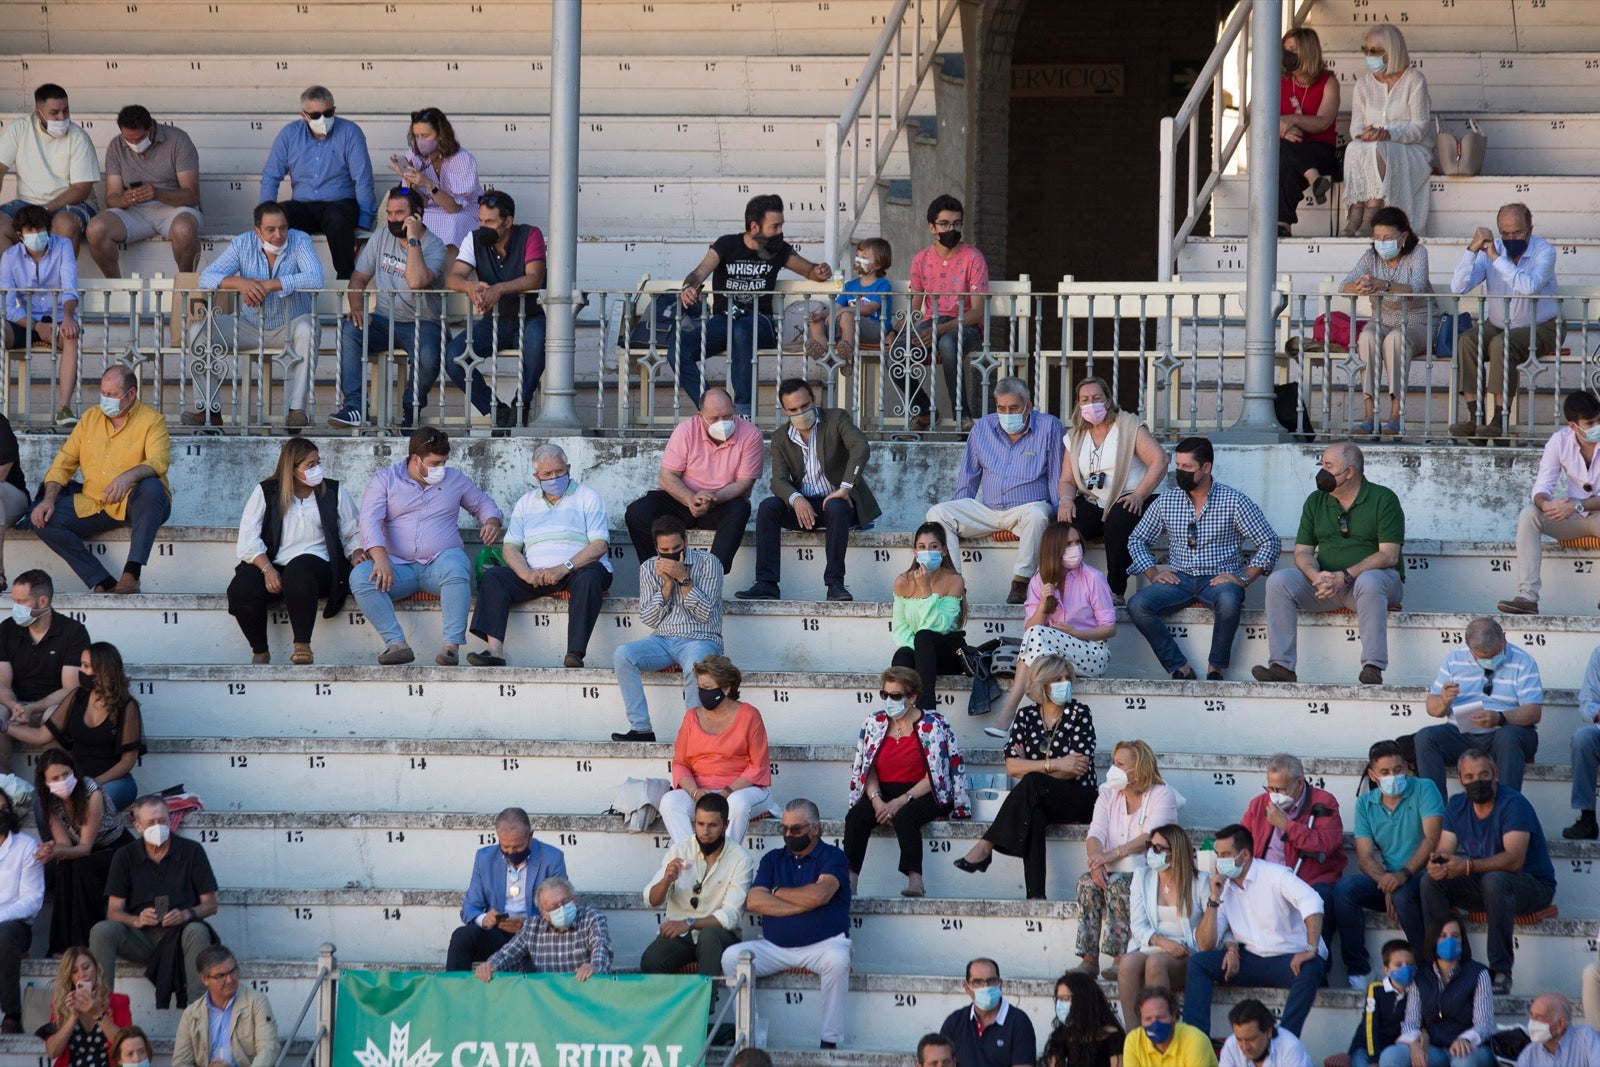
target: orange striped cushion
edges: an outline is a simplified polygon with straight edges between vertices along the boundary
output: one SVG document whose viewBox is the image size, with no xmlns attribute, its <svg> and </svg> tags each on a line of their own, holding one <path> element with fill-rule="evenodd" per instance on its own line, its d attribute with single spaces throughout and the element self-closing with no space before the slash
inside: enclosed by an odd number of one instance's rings
<svg viewBox="0 0 1600 1067">
<path fill-rule="evenodd" d="M 1529 926 L 1547 919 L 1556 918 L 1559 914 L 1559 908 L 1553 904 L 1546 907 L 1524 915 L 1515 916 L 1514 924 L 1518 926 Z M 1468 913 L 1469 922 L 1482 923 L 1486 922 L 1486 913 L 1481 911 Z"/>
<path fill-rule="evenodd" d="M 1600 549 L 1600 537 L 1590 536 L 1584 536 L 1560 541 L 1560 546 L 1564 548 L 1593 549 Z"/>
<path fill-rule="evenodd" d="M 1000 530 L 991 535 L 993 541 L 998 542 L 1019 542 L 1018 536 L 1013 532 L 1005 530 Z"/>
</svg>

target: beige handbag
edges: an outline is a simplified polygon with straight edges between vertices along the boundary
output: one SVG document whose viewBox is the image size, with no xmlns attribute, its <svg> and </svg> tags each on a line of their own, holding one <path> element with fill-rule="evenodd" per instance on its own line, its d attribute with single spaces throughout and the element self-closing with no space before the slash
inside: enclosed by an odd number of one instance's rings
<svg viewBox="0 0 1600 1067">
<path fill-rule="evenodd" d="M 1454 134 L 1440 128 L 1439 120 L 1435 116 L 1437 154 L 1441 173 L 1448 176 L 1478 176 L 1482 171 L 1487 143 L 1487 139 L 1474 119 L 1468 119 L 1468 132 L 1458 141 Z"/>
</svg>

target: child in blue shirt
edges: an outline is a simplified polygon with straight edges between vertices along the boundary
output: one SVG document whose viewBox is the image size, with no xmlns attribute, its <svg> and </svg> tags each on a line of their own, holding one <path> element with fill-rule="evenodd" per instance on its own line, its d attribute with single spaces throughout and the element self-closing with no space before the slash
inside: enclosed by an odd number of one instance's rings
<svg viewBox="0 0 1600 1067">
<path fill-rule="evenodd" d="M 833 325 L 834 351 L 842 362 L 840 373 L 849 374 L 855 360 L 857 343 L 878 344 L 882 341 L 886 324 L 892 321 L 889 295 L 893 288 L 886 274 L 892 260 L 891 247 L 885 238 L 864 238 L 856 247 L 854 261 L 857 277 L 846 282 L 832 305 L 818 309 L 811 317 L 807 354 L 813 358 L 821 357 L 828 348 L 830 318 Z"/>
</svg>

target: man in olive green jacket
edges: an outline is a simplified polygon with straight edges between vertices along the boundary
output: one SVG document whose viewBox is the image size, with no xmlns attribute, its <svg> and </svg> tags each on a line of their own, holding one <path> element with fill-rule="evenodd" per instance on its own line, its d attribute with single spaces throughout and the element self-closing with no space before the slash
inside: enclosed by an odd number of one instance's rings
<svg viewBox="0 0 1600 1067">
<path fill-rule="evenodd" d="M 770 434 L 771 496 L 760 504 L 756 521 L 756 582 L 749 588 L 735 593 L 739 599 L 779 599 L 781 529 L 826 530 L 824 580 L 829 601 L 849 601 L 854 599 L 844 585 L 845 559 L 850 527 L 870 525 L 882 513 L 864 477 L 870 450 L 868 442 L 843 409 L 817 407 L 811 387 L 803 379 L 791 378 L 779 384 L 779 400 L 788 419 Z"/>
<path fill-rule="evenodd" d="M 240 987 L 238 962 L 230 950 L 219 943 L 202 950 L 197 959 L 197 969 L 208 995 L 188 1004 L 179 1020 L 171 1062 L 173 1067 L 217 1067 L 231 1063 L 239 1067 L 274 1067 L 280 1048 L 276 1023 L 266 997 L 250 987 Z M 228 1055 L 219 1047 L 226 1041 Z"/>
</svg>

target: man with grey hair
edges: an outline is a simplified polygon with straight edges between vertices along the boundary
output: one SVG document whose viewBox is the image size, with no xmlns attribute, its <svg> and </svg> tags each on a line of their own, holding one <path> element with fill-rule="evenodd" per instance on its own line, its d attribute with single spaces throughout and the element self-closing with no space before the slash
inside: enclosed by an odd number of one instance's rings
<svg viewBox="0 0 1600 1067">
<path fill-rule="evenodd" d="M 1305 500 L 1296 539 L 1292 567 L 1278 567 L 1267 581 L 1265 594 L 1269 652 L 1269 663 L 1252 668 L 1253 677 L 1260 682 L 1297 682 L 1297 613 L 1354 609 L 1359 630 L 1361 667 L 1358 679 L 1362 685 L 1381 685 L 1388 662 L 1387 613 L 1400 607 L 1403 591 L 1404 512 L 1394 491 L 1364 478 L 1364 454 L 1350 441 L 1339 441 L 1324 449 L 1315 478 L 1316 489 Z"/>
<path fill-rule="evenodd" d="M 460 913 L 463 924 L 451 936 L 445 970 L 464 972 L 502 948 L 523 926 L 529 914 L 533 888 L 550 878 L 567 874 L 563 850 L 534 839 L 528 814 L 521 807 L 508 807 L 501 811 L 495 821 L 495 842 L 477 849 L 469 884 Z"/>
<path fill-rule="evenodd" d="M 786 804 L 781 822 L 785 848 L 765 853 L 744 902 L 747 913 L 762 916 L 762 938 L 729 946 L 722 955 L 723 975 L 734 976 L 741 954 L 750 953 L 758 978 L 793 968 L 803 968 L 819 975 L 821 1002 L 821 1048 L 834 1049 L 843 1038 L 845 1001 L 848 991 L 851 945 L 848 935 L 850 894 L 848 861 L 843 850 L 821 840 L 821 813 L 812 801 L 799 797 Z"/>
<path fill-rule="evenodd" d="M 1325 915 L 1332 915 L 1333 890 L 1346 865 L 1342 819 L 1337 799 L 1329 792 L 1309 783 L 1302 760 L 1290 753 L 1276 753 L 1267 762 L 1264 791 L 1252 798 L 1239 822 L 1252 833 L 1255 856 L 1290 868 L 1323 899 Z M 1322 929 L 1325 943 L 1330 941 L 1335 931 L 1330 921 Z"/>
<path fill-rule="evenodd" d="M 953 499 L 935 505 L 927 511 L 926 520 L 944 526 L 953 566 L 960 570 L 959 537 L 985 537 L 1004 530 L 1016 535 L 1019 547 L 1006 603 L 1020 606 L 1025 600 L 1030 579 L 1037 570 L 1040 537 L 1056 513 L 1063 452 L 1063 426 L 1055 416 L 1034 409 L 1027 385 L 1020 378 L 1006 377 L 995 385 L 995 411 L 978 420 L 969 434 Z"/>
<path fill-rule="evenodd" d="M 1418 776 L 1431 780 L 1445 795 L 1445 771 L 1469 750 L 1491 753 L 1502 769 L 1501 781 L 1511 789 L 1521 790 L 1525 762 L 1533 760 L 1538 746 L 1537 726 L 1542 716 L 1543 691 L 1538 664 L 1525 650 L 1509 644 L 1498 621 L 1485 617 L 1472 620 L 1465 630 L 1465 646 L 1447 654 L 1426 700 L 1427 715 L 1447 721 L 1418 730 L 1415 737 Z"/>
<path fill-rule="evenodd" d="M 537 907 L 513 938 L 486 961 L 477 965 L 473 972 L 484 983 L 492 982 L 494 972 L 572 974 L 582 983 L 594 975 L 611 973 L 613 955 L 607 922 L 601 911 L 578 903 L 572 883 L 565 876 L 555 875 L 539 883 L 534 897 Z"/>
<path fill-rule="evenodd" d="M 354 271 L 356 230 L 371 228 L 377 210 L 370 156 L 363 131 L 353 121 L 336 119 L 333 96 L 327 88 L 315 84 L 300 94 L 300 118 L 287 124 L 276 136 L 261 172 L 260 201 L 279 201 L 292 229 L 325 236 L 338 279 L 349 279 Z M 279 186 L 286 176 L 291 182 L 293 200 L 279 200 Z"/>
<path fill-rule="evenodd" d="M 512 605 L 562 592 L 568 593 L 568 637 L 564 667 L 580 668 L 613 573 L 609 557 L 609 530 L 604 502 L 596 490 L 571 479 L 569 461 L 560 446 L 546 442 L 533 452 L 533 472 L 536 486 L 521 497 L 513 508 L 502 547 L 503 564 L 483 571 L 470 632 L 488 642 L 486 651 L 467 656 L 474 666 L 505 666 L 504 639 Z"/>
<path fill-rule="evenodd" d="M 1515 1067 L 1592 1067 L 1600 1063 L 1600 1036 L 1588 1025 L 1573 1023 L 1573 1005 L 1568 997 L 1558 992 L 1549 992 L 1535 997 L 1530 1005 L 1527 1031 L 1531 1040 L 1518 1057 Z"/>
</svg>

